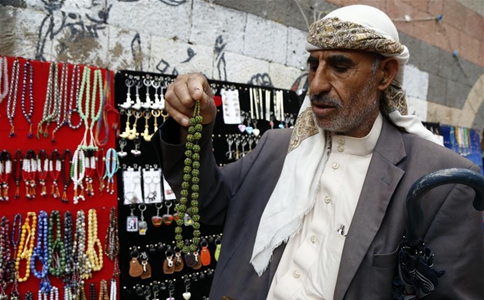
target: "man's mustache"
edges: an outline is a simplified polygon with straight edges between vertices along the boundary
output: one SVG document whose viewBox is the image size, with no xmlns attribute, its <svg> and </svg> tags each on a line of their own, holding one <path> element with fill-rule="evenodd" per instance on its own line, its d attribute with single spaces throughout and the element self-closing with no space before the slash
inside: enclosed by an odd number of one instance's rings
<svg viewBox="0 0 484 300">
<path fill-rule="evenodd" d="M 337 108 L 339 108 L 343 107 L 343 105 L 341 101 L 333 98 L 331 97 L 327 94 L 314 94 L 310 96 L 310 98 L 311 104 L 321 106 L 333 106 Z"/>
</svg>

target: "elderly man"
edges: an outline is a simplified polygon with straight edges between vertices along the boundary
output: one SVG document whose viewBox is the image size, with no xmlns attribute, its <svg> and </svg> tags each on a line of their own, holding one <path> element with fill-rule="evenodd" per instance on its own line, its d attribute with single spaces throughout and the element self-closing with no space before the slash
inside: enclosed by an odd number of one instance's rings
<svg viewBox="0 0 484 300">
<path fill-rule="evenodd" d="M 237 300 L 272 299 L 392 299 L 392 281 L 397 265 L 397 249 L 405 231 L 404 210 L 406 194 L 417 179 L 435 170 L 456 167 L 478 170 L 472 163 L 440 145 L 416 118 L 406 115 L 406 101 L 401 86 L 404 65 L 410 57 L 407 48 L 399 43 L 397 30 L 386 14 L 372 7 L 356 5 L 338 9 L 312 25 L 308 34 L 309 95 L 303 105 L 294 129 L 270 130 L 263 136 L 255 150 L 242 159 L 223 168 L 217 167 L 212 156 L 211 134 L 216 110 L 206 78 L 198 74 L 179 76 L 166 92 L 167 109 L 171 117 L 161 128 L 156 143 L 161 152 L 164 172 L 173 189 L 180 194 L 188 120 L 196 106 L 203 118 L 202 137 L 200 141 L 200 222 L 224 226 L 222 249 L 213 281 L 210 299 L 232 298 Z M 484 299 L 484 242 L 481 227 L 481 216 L 470 203 L 474 195 L 472 189 L 461 185 L 447 185 L 431 191 L 423 202 L 425 239 L 435 253 L 435 267 L 446 271 L 437 289 L 427 299 Z"/>
</svg>

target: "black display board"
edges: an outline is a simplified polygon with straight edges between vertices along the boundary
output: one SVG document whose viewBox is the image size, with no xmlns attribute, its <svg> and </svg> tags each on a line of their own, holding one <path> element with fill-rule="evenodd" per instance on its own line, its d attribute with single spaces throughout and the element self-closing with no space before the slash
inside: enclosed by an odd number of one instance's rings
<svg viewBox="0 0 484 300">
<path fill-rule="evenodd" d="M 166 257 L 165 253 L 169 247 L 174 250 L 175 222 L 168 226 L 164 224 L 156 228 L 150 219 L 157 214 L 157 207 L 153 204 L 147 204 L 143 216 L 148 225 L 145 235 L 127 231 L 127 219 L 132 213 L 140 219 L 142 205 L 137 204 L 127 205 L 123 198 L 125 194 L 123 180 L 123 173 L 128 168 L 150 168 L 161 165 L 152 144 L 144 139 L 145 121 L 150 135 L 154 130 L 154 116 L 146 119 L 139 114 L 150 109 L 140 108 L 136 125 L 138 136 L 133 139 L 117 137 L 117 150 L 128 154 L 119 158 L 121 169 L 118 173 L 118 199 L 120 254 L 120 299 L 168 299 L 170 295 L 176 299 L 186 299 L 188 291 L 193 299 L 208 299 L 209 292 L 216 263 L 214 256 L 217 245 L 223 241 L 222 228 L 201 224 L 201 237 L 207 241 L 212 263 L 197 270 L 185 266 L 181 271 L 168 274 L 163 273 L 163 267 Z M 302 100 L 295 92 L 286 90 L 283 91 L 269 87 L 261 87 L 227 82 L 209 81 L 214 92 L 218 111 L 213 136 L 214 155 L 218 164 L 222 165 L 235 161 L 256 146 L 256 142 L 265 131 L 293 125 Z M 126 106 L 127 92 L 130 91 L 130 98 L 136 105 L 136 83 L 128 89 L 133 82 L 139 82 L 138 97 L 144 103 L 147 98 L 147 92 L 151 101 L 155 100 L 155 91 L 161 94 L 161 87 L 156 90 L 153 86 L 147 88 L 143 83 L 153 81 L 165 86 L 174 80 L 173 76 L 160 74 L 129 71 L 119 71 L 115 76 L 115 101 L 121 113 L 120 131 L 122 137 L 126 127 L 127 115 L 130 111 L 130 128 L 132 129 L 136 118 L 133 115 L 133 105 L 129 110 L 121 107 Z M 278 90 L 283 96 L 285 120 L 258 119 L 255 125 L 253 121 L 249 122 L 251 108 L 250 95 L 256 89 L 265 95 L 271 95 Z M 225 124 L 223 116 L 224 104 L 220 96 L 222 89 L 238 90 L 241 113 L 246 116 L 243 124 Z M 151 276 L 142 280 L 141 276 L 134 277 L 129 274 L 130 266 L 133 256 L 142 262 L 141 252 L 146 252 L 151 270 Z M 261 133 L 257 136 L 242 130 L 244 126 L 257 128 Z M 157 119 L 157 123 L 160 127 L 166 115 L 165 111 Z M 168 211 L 165 204 L 160 211 L 160 216 Z M 171 214 L 175 213 L 174 206 L 178 203 L 174 199 Z M 184 233 L 191 237 L 191 231 L 184 228 Z M 131 152 L 137 153 L 139 150 L 141 154 L 136 156 Z M 237 150 L 235 147 L 237 140 L 239 144 Z M 232 141 L 230 148 L 227 141 Z M 241 146 L 245 140 L 245 147 Z M 268 109 L 273 107 L 273 102 Z"/>
</svg>

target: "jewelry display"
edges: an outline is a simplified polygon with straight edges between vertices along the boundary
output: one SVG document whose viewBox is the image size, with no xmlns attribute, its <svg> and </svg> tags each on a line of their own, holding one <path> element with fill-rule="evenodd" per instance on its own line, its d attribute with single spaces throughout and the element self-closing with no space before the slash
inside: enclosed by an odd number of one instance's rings
<svg viewBox="0 0 484 300">
<path fill-rule="evenodd" d="M 48 239 L 48 214 L 44 211 L 40 211 L 38 218 L 38 227 L 37 244 L 33 251 L 30 262 L 33 275 L 37 278 L 41 280 L 39 291 L 47 294 L 51 287 L 47 277 L 49 269 L 49 262 Z M 36 268 L 37 263 L 36 262 L 37 258 L 40 261 L 41 269 L 39 272 Z"/>
<path fill-rule="evenodd" d="M 8 191 L 8 185 L 10 176 L 12 172 L 12 162 L 11 157 L 9 152 L 5 150 L 3 150 L 0 154 L 0 201 L 7 201 L 9 200 Z"/>
<path fill-rule="evenodd" d="M 15 267 L 18 282 L 25 282 L 29 278 L 30 274 L 30 269 L 31 265 L 30 263 L 33 252 L 35 235 L 37 223 L 37 216 L 35 212 L 28 212 L 25 220 L 21 230 L 20 239 L 16 258 Z M 22 260 L 25 260 L 25 271 L 24 276 L 21 277 L 20 266 Z"/>
<path fill-rule="evenodd" d="M 29 129 L 28 138 L 32 138 L 33 134 L 32 133 L 32 128 L 33 124 L 31 119 L 33 114 L 34 109 L 33 86 L 33 67 L 31 63 L 27 60 L 24 65 L 23 84 L 21 96 L 21 106 L 22 112 L 29 125 Z M 27 83 L 27 76 L 28 78 L 28 83 L 29 105 L 29 109 L 27 113 L 26 107 L 25 98 Z"/>
<path fill-rule="evenodd" d="M 0 57 L 0 103 L 2 103 L 8 93 L 8 62 L 6 57 Z M 2 88 L 2 81 L 3 83 L 3 91 Z"/>
<path fill-rule="evenodd" d="M 98 224 L 97 213 L 95 209 L 90 209 L 88 212 L 88 242 L 86 254 L 90 262 L 91 267 L 92 271 L 100 271 L 103 266 L 103 248 L 99 238 L 98 237 Z M 98 251 L 97 255 L 95 249 L 97 245 Z"/>
<path fill-rule="evenodd" d="M 61 157 L 61 177 L 63 184 L 63 192 L 61 200 L 63 203 L 67 203 L 68 201 L 67 195 L 67 191 L 72 181 L 71 178 L 71 168 L 70 168 L 72 157 L 70 150 L 66 149 L 63 153 Z"/>
<path fill-rule="evenodd" d="M 145 196 L 143 201 L 148 204 L 153 203 L 161 203 L 163 199 L 161 192 L 161 181 L 162 175 L 160 169 L 151 168 L 149 169 L 143 169 L 143 191 Z"/>
<path fill-rule="evenodd" d="M 8 94 L 7 107 L 7 117 L 9 121 L 11 128 L 9 135 L 9 137 L 15 137 L 15 132 L 14 119 L 16 111 L 16 107 L 18 94 L 18 87 L 20 68 L 19 64 L 20 64 L 18 59 L 15 59 L 12 66 L 12 73 L 9 92 Z"/>
<path fill-rule="evenodd" d="M 69 99 L 67 119 L 68 126 L 72 129 L 76 130 L 80 128 L 83 123 L 81 118 L 78 124 L 74 125 L 72 122 L 72 117 L 74 113 L 78 113 L 78 102 L 81 83 L 81 79 L 80 66 L 75 64 L 73 67 L 71 81 L 71 86 Z"/>
<path fill-rule="evenodd" d="M 62 166 L 59 152 L 58 152 L 57 149 L 53 150 L 48 161 L 48 169 L 49 177 L 51 178 L 52 182 L 51 192 L 51 196 L 56 199 L 60 198 L 60 194 L 58 181 Z"/>
</svg>

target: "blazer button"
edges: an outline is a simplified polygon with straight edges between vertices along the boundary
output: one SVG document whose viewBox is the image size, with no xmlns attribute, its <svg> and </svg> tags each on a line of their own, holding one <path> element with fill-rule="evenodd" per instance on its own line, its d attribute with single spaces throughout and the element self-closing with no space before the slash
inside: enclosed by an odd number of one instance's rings
<svg viewBox="0 0 484 300">
<path fill-rule="evenodd" d="M 300 276 L 300 272 L 298 270 L 294 270 L 293 275 L 295 278 L 299 278 Z"/>
</svg>

